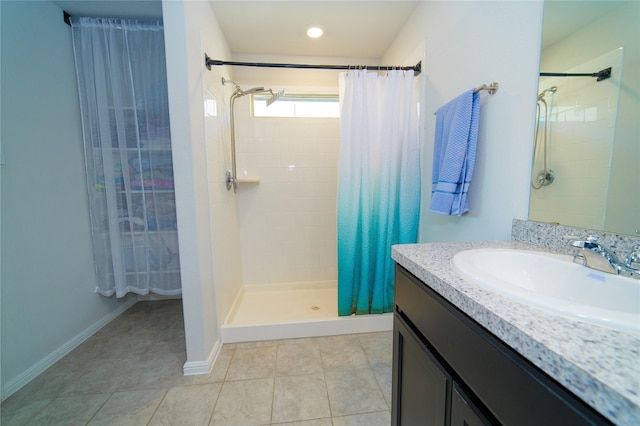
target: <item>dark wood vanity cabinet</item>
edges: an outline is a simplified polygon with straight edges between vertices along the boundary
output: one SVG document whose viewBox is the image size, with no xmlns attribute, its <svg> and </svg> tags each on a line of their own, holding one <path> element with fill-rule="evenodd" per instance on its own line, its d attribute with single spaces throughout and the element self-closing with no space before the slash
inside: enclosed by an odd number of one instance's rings
<svg viewBox="0 0 640 426">
<path fill-rule="evenodd" d="M 536 426 L 567 425 L 612 425 L 609 421 L 430 288 L 398 264 L 396 269 L 393 364 L 393 393 L 392 426 L 443 425 L 465 426 L 496 425 Z"/>
<path fill-rule="evenodd" d="M 391 425 L 445 425 L 478 426 L 489 424 L 468 399 L 458 385 L 453 381 L 451 376 L 402 319 L 397 316 L 394 320 L 394 373 L 397 373 L 397 381 L 394 376 L 393 400 L 398 402 L 395 406 Z"/>
</svg>

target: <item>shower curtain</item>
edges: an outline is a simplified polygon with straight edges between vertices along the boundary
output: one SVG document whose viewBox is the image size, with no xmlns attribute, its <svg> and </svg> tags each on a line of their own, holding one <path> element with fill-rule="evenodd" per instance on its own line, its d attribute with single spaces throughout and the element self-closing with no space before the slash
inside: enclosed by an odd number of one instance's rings
<svg viewBox="0 0 640 426">
<path fill-rule="evenodd" d="M 112 19 L 72 18 L 72 38 L 78 83 L 97 286 L 95 291 L 105 296 L 122 297 L 131 292 L 143 295 L 151 292 L 162 295 L 176 295 L 181 293 L 171 146 L 163 30 L 162 24 Z"/>
<path fill-rule="evenodd" d="M 412 71 L 391 71 L 385 76 L 356 69 L 340 76 L 341 108 L 338 195 L 338 315 L 364 314 L 392 312 L 394 303 L 394 265 L 390 256 L 392 244 L 413 243 L 417 237 L 420 201 L 420 153 L 418 131 L 417 82 Z"/>
</svg>

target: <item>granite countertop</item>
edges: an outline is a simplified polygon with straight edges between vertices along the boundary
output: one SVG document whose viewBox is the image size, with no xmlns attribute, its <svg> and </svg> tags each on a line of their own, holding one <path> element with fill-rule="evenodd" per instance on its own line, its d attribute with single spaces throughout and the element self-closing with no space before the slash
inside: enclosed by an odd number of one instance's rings
<svg viewBox="0 0 640 426">
<path fill-rule="evenodd" d="M 617 425 L 640 425 L 640 335 L 622 332 L 569 319 L 525 305 L 484 289 L 460 277 L 453 269 L 450 260 L 459 251 L 480 248 L 505 248 L 550 251 L 538 246 L 518 241 L 489 241 L 395 245 L 391 257 L 398 263 L 561 384 Z"/>
</svg>

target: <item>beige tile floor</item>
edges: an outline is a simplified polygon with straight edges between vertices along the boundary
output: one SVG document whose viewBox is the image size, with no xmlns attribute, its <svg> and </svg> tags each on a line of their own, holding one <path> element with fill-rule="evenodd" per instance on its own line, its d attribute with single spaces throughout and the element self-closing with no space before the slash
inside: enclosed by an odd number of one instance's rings
<svg viewBox="0 0 640 426">
<path fill-rule="evenodd" d="M 392 334 L 388 332 L 259 342 L 224 345 L 211 373 L 207 375 L 184 377 L 181 369 L 186 359 L 181 301 L 163 301 L 138 303 L 0 405 L 1 425 L 271 425 L 341 426 L 358 425 L 390 425 Z"/>
</svg>

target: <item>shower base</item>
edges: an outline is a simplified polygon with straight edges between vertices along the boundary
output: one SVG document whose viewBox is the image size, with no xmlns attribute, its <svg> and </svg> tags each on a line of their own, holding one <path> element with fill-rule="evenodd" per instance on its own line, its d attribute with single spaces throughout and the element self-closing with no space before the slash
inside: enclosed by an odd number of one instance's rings
<svg viewBox="0 0 640 426">
<path fill-rule="evenodd" d="M 337 313 L 337 286 L 335 281 L 307 283 L 254 285 L 243 287 L 235 302 L 227 319 L 221 328 L 221 338 L 223 343 L 243 342 L 292 338 L 313 337 L 330 335 L 386 331 L 392 330 L 393 314 L 388 314 L 339 317 Z"/>
</svg>

